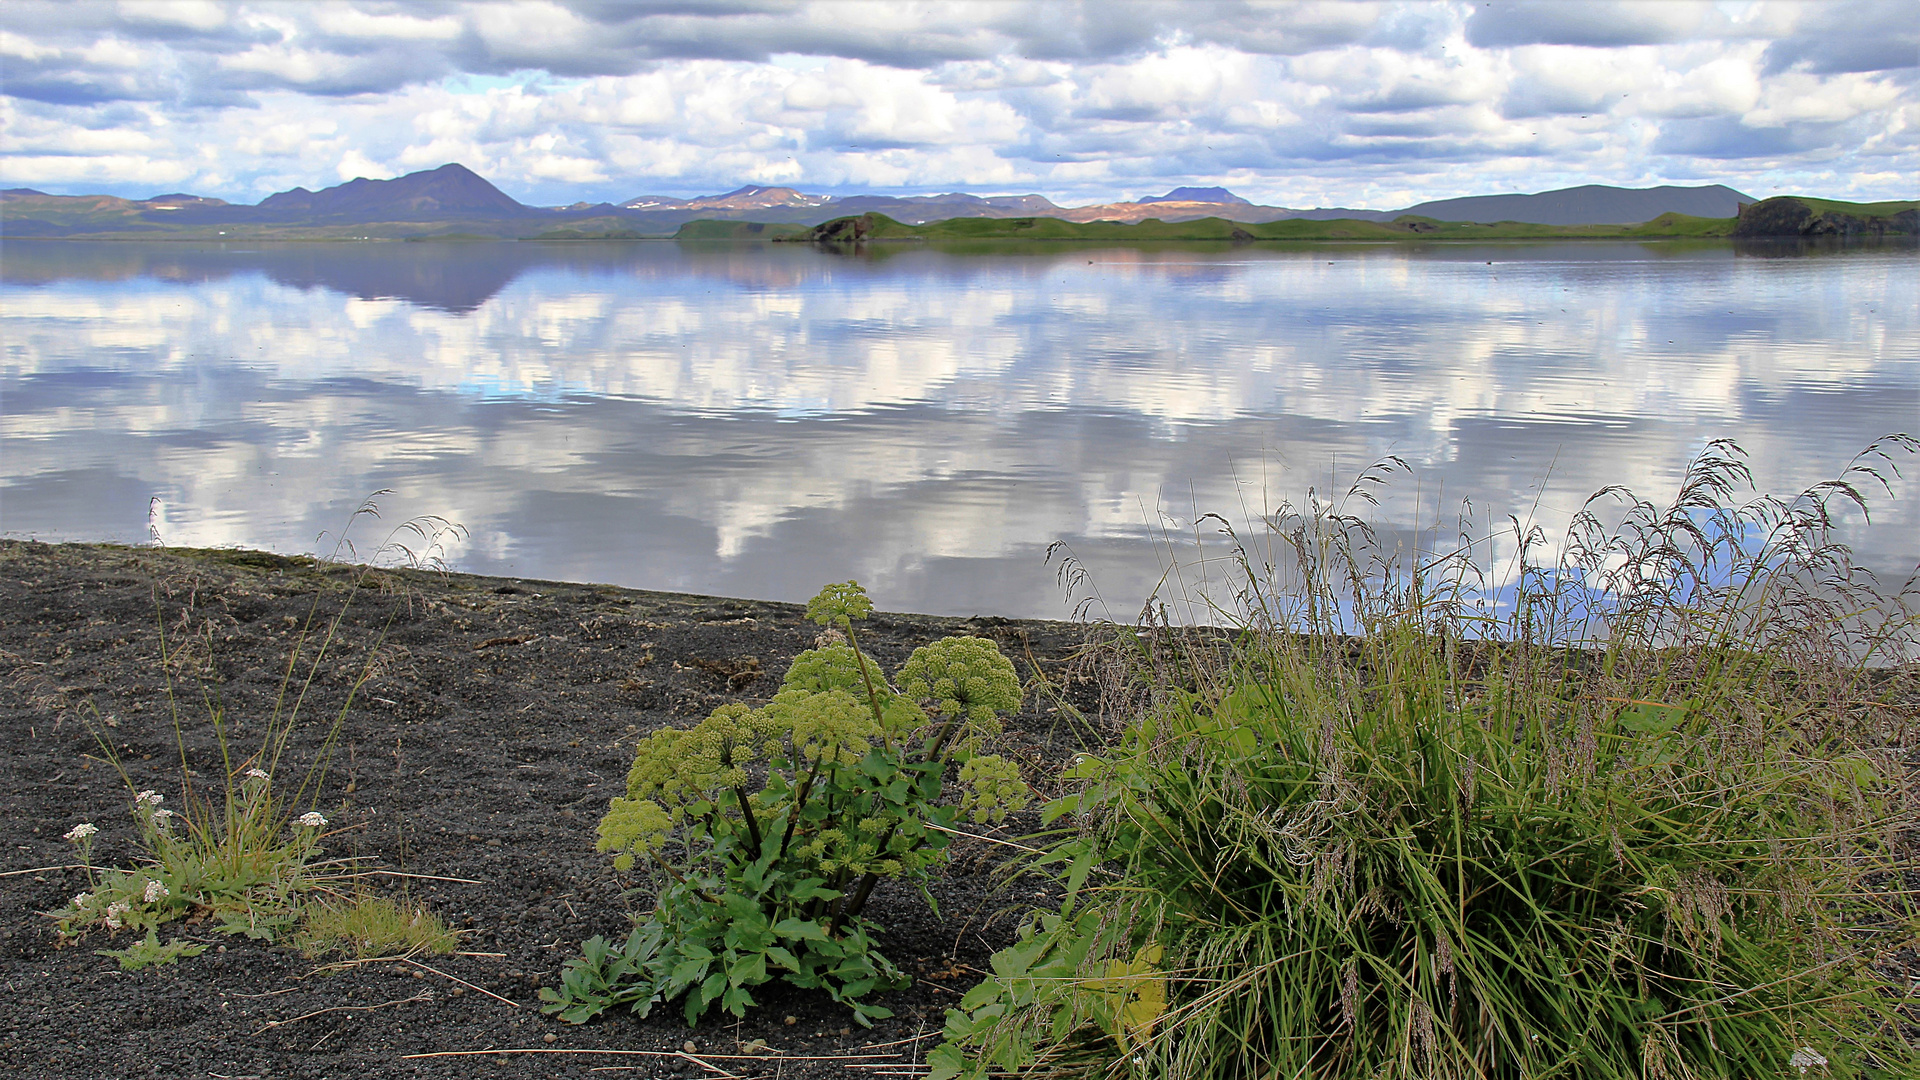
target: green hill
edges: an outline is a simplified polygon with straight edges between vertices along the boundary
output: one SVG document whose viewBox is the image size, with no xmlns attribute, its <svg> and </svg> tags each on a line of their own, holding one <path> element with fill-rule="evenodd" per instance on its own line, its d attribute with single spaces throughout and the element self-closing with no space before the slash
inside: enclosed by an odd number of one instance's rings
<svg viewBox="0 0 1920 1080">
<path fill-rule="evenodd" d="M 1165 241 L 1248 243 L 1267 241 L 1388 241 L 1522 239 L 1636 239 L 1670 237 L 1724 237 L 1732 234 L 1736 219 L 1695 218 L 1671 213 L 1639 225 L 1554 226 L 1515 222 L 1490 223 L 1445 222 L 1408 215 L 1385 223 L 1346 219 L 1326 220 L 1295 219 L 1261 223 L 1240 223 L 1217 217 L 1175 222 L 1150 219 L 1134 224 L 1106 221 L 1079 223 L 1052 218 L 957 218 L 920 225 L 907 225 L 878 213 L 836 219 L 785 238 L 826 244 L 872 242 L 959 242 L 993 240 L 1154 242 Z"/>
<path fill-rule="evenodd" d="M 809 227 L 801 224 L 752 222 L 728 220 L 701 219 L 682 224 L 673 235 L 674 240 L 693 241 L 766 241 L 785 238 L 809 232 Z"/>
</svg>

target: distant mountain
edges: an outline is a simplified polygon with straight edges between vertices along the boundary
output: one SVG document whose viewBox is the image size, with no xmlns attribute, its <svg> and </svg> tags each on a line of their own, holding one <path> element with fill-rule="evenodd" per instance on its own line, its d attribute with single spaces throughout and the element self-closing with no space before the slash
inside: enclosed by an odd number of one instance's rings
<svg viewBox="0 0 1920 1080">
<path fill-rule="evenodd" d="M 959 192 L 920 196 L 808 194 L 790 187 L 747 185 L 722 194 L 692 197 L 645 195 L 617 204 L 579 202 L 565 207 L 539 208 L 522 205 L 461 164 L 448 165 L 387 180 L 358 179 L 314 192 L 300 187 L 271 195 L 252 207 L 179 192 L 134 201 L 111 196 L 55 196 L 22 187 L 0 192 L 0 232 L 13 236 L 245 235 L 258 238 L 320 236 L 399 237 L 456 234 L 510 238 L 552 233 L 604 236 L 669 236 L 689 221 L 705 219 L 814 226 L 837 218 L 876 213 L 913 226 L 960 218 L 1054 218 L 1081 223 L 1191 222 L 1213 217 L 1250 225 L 1294 219 L 1390 222 L 1407 215 L 1454 222 L 1516 222 L 1547 225 L 1638 224 L 1672 213 L 1729 220 L 1755 198 L 1725 186 L 1632 189 L 1593 185 L 1539 193 L 1467 197 L 1421 203 L 1401 210 L 1370 210 L 1341 207 L 1304 209 L 1257 205 L 1223 187 L 1183 187 L 1132 202 L 1063 207 L 1038 194 L 983 197 Z"/>
<path fill-rule="evenodd" d="M 1222 187 L 1190 187 L 1182 186 L 1174 189 L 1165 195 L 1148 197 L 1135 200 L 1140 204 L 1149 204 L 1167 202 L 1180 202 L 1252 205 L 1249 201 L 1234 194 Z"/>
<path fill-rule="evenodd" d="M 947 193 L 929 196 L 850 196 L 837 199 L 832 206 L 833 216 L 869 213 L 881 213 L 910 225 L 962 217 L 1006 218 L 1038 216 L 1059 216 L 1064 210 L 1043 196 L 1032 195 L 982 197 L 961 193 Z"/>
<path fill-rule="evenodd" d="M 833 201 L 833 196 L 804 194 L 792 188 L 748 185 L 722 195 L 681 199 L 665 196 L 640 196 L 619 205 L 624 209 L 643 210 L 687 209 L 694 210 L 751 210 L 792 207 L 814 208 Z"/>
<path fill-rule="evenodd" d="M 1688 187 L 1667 186 L 1643 189 L 1629 189 L 1598 185 L 1587 185 L 1539 193 L 1468 197 L 1419 203 L 1399 213 L 1450 221 L 1500 222 L 1505 221 L 1555 225 L 1601 224 L 1632 224 L 1648 221 L 1667 212 L 1707 218 L 1729 218 L 1737 216 L 1742 205 L 1757 202 L 1754 197 L 1724 186 Z"/>
<path fill-rule="evenodd" d="M 261 216 L 272 218 L 298 217 L 355 218 L 368 221 L 477 216 L 520 216 L 536 212 L 516 201 L 464 166 L 457 163 L 388 180 L 359 179 L 315 192 L 300 187 L 266 197 L 255 208 Z"/>
<path fill-rule="evenodd" d="M 961 193 L 915 196 L 856 195 L 844 197 L 803 193 L 791 188 L 747 186 L 722 195 L 682 198 L 654 195 L 640 196 L 620 204 L 622 209 L 649 214 L 689 214 L 700 217 L 743 220 L 749 217 L 770 223 L 816 224 L 831 217 L 874 212 L 914 223 L 964 216 L 1028 216 L 1060 213 L 1061 208 L 1039 195 L 982 197 Z"/>
<path fill-rule="evenodd" d="M 185 193 L 170 193 L 150 197 L 142 201 L 150 206 L 224 206 L 229 204 L 224 200 Z"/>
</svg>

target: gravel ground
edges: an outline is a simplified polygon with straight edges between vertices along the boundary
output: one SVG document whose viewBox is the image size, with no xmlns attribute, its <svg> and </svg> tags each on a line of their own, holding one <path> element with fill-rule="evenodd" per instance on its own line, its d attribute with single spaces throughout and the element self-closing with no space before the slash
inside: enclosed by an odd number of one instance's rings
<svg viewBox="0 0 1920 1080">
<path fill-rule="evenodd" d="M 915 979 L 911 988 L 878 998 L 896 1014 L 866 1031 L 823 995 L 769 984 L 746 1019 L 685 1027 L 676 1008 L 571 1026 L 539 1013 L 537 996 L 589 935 L 624 935 L 634 885 L 592 850 L 593 828 L 607 799 L 619 792 L 636 738 L 663 725 L 690 723 L 725 701 L 763 702 L 819 630 L 791 605 L 413 571 L 373 571 L 349 594 L 360 569 L 258 553 L 0 542 L 0 809 L 13 851 L 0 865 L 0 1072 L 39 1077 L 543 1077 L 587 1075 L 788 1077 L 913 1075 L 950 1005 L 1010 938 L 1015 919 L 1045 893 L 998 876 L 1001 847 L 963 840 L 932 889 L 939 914 L 908 886 L 877 892 L 868 911 L 888 928 L 882 949 Z M 291 647 L 311 617 L 329 621 L 352 599 L 306 702 L 291 759 L 304 766 L 364 663 L 375 669 L 346 718 L 318 801 L 330 820 L 326 856 L 356 858 L 378 891 L 422 902 L 465 935 L 458 955 L 327 968 L 326 961 L 190 924 L 168 928 L 210 950 L 174 964 L 126 974 L 93 950 L 118 945 L 98 933 L 63 943 L 45 914 L 88 885 L 63 832 L 82 820 L 100 826 L 94 864 L 128 866 L 136 859 L 127 790 L 95 739 L 104 733 L 137 786 L 157 789 L 177 808 L 182 778 L 160 649 L 160 626 L 180 652 L 173 681 L 190 762 L 197 773 L 218 772 L 202 688 L 218 699 L 240 748 L 250 747 L 282 684 Z M 1071 624 L 879 615 L 862 640 L 891 672 L 916 645 L 958 632 L 994 637 L 1026 678 L 1036 667 L 1060 682 L 1083 635 Z M 1043 791 L 1080 739 L 1039 695 L 1030 695 L 1004 746 Z M 1001 830 L 1010 836 L 1033 828 L 1031 817 Z"/>
</svg>

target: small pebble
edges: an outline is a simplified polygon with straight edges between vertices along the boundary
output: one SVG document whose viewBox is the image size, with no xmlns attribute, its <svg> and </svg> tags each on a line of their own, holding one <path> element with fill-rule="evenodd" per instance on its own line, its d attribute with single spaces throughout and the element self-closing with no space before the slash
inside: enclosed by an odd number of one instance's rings
<svg viewBox="0 0 1920 1080">
<path fill-rule="evenodd" d="M 697 1044 L 692 1040 L 686 1040 L 682 1045 L 682 1050 L 687 1053 L 694 1053 L 697 1049 Z"/>
<path fill-rule="evenodd" d="M 542 1038 L 543 1042 L 550 1044 L 556 1042 L 558 1037 L 555 1033 L 550 1032 L 543 1035 Z"/>
<path fill-rule="evenodd" d="M 797 1017 L 793 1015 L 788 1015 L 784 1017 L 784 1024 L 790 1026 L 797 1024 Z"/>
</svg>

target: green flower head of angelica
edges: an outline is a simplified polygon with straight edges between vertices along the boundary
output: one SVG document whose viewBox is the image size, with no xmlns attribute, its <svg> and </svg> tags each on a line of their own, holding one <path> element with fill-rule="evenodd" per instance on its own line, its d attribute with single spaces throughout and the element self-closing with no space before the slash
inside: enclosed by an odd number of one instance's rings
<svg viewBox="0 0 1920 1080">
<path fill-rule="evenodd" d="M 875 664 L 846 644 L 832 644 L 804 652 L 795 657 L 782 683 L 782 693 L 797 691 L 810 693 L 845 692 L 870 709 L 876 703 L 880 711 L 884 732 L 893 737 L 920 727 L 926 722 L 926 715 L 911 699 L 895 691 L 885 680 Z M 864 679 L 860 668 L 863 662 L 867 670 Z"/>
<path fill-rule="evenodd" d="M 1018 710 L 1023 690 L 1013 665 L 990 639 L 975 637 L 951 637 L 917 648 L 900 671 L 898 681 L 903 694 L 931 703 L 934 711 L 946 719 L 964 718 L 969 742 L 1001 733 L 998 712 Z"/>
<path fill-rule="evenodd" d="M 661 729 L 640 742 L 626 782 L 628 799 L 656 799 L 671 805 L 710 798 L 714 791 L 739 784 L 745 777 L 744 764 L 754 759 L 765 738 L 765 719 L 743 704 L 732 703 L 716 708 L 708 718 L 689 730 Z"/>
<path fill-rule="evenodd" d="M 826 766 L 850 766 L 860 761 L 882 734 L 863 695 L 859 697 L 847 689 L 812 692 L 800 689 L 782 689 L 765 708 L 764 717 L 775 730 L 785 732 L 790 740 L 795 761 Z"/>
<path fill-rule="evenodd" d="M 851 581 L 827 585 L 809 602 L 806 613 L 808 618 L 824 626 L 835 626 L 854 619 L 865 619 L 873 613 L 873 604 L 862 587 Z"/>
<path fill-rule="evenodd" d="M 1009 814 L 1023 809 L 1029 802 L 1031 791 L 1022 779 L 1017 763 L 995 755 L 980 755 L 968 759 L 960 768 L 959 781 L 965 787 L 959 810 L 977 824 L 1000 823 Z"/>
<path fill-rule="evenodd" d="M 614 862 L 615 868 L 624 871 L 631 869 L 637 855 L 648 855 L 658 850 L 670 836 L 675 825 L 674 816 L 658 803 L 644 799 L 615 798 L 599 824 L 596 851 L 616 851 Z"/>
</svg>

